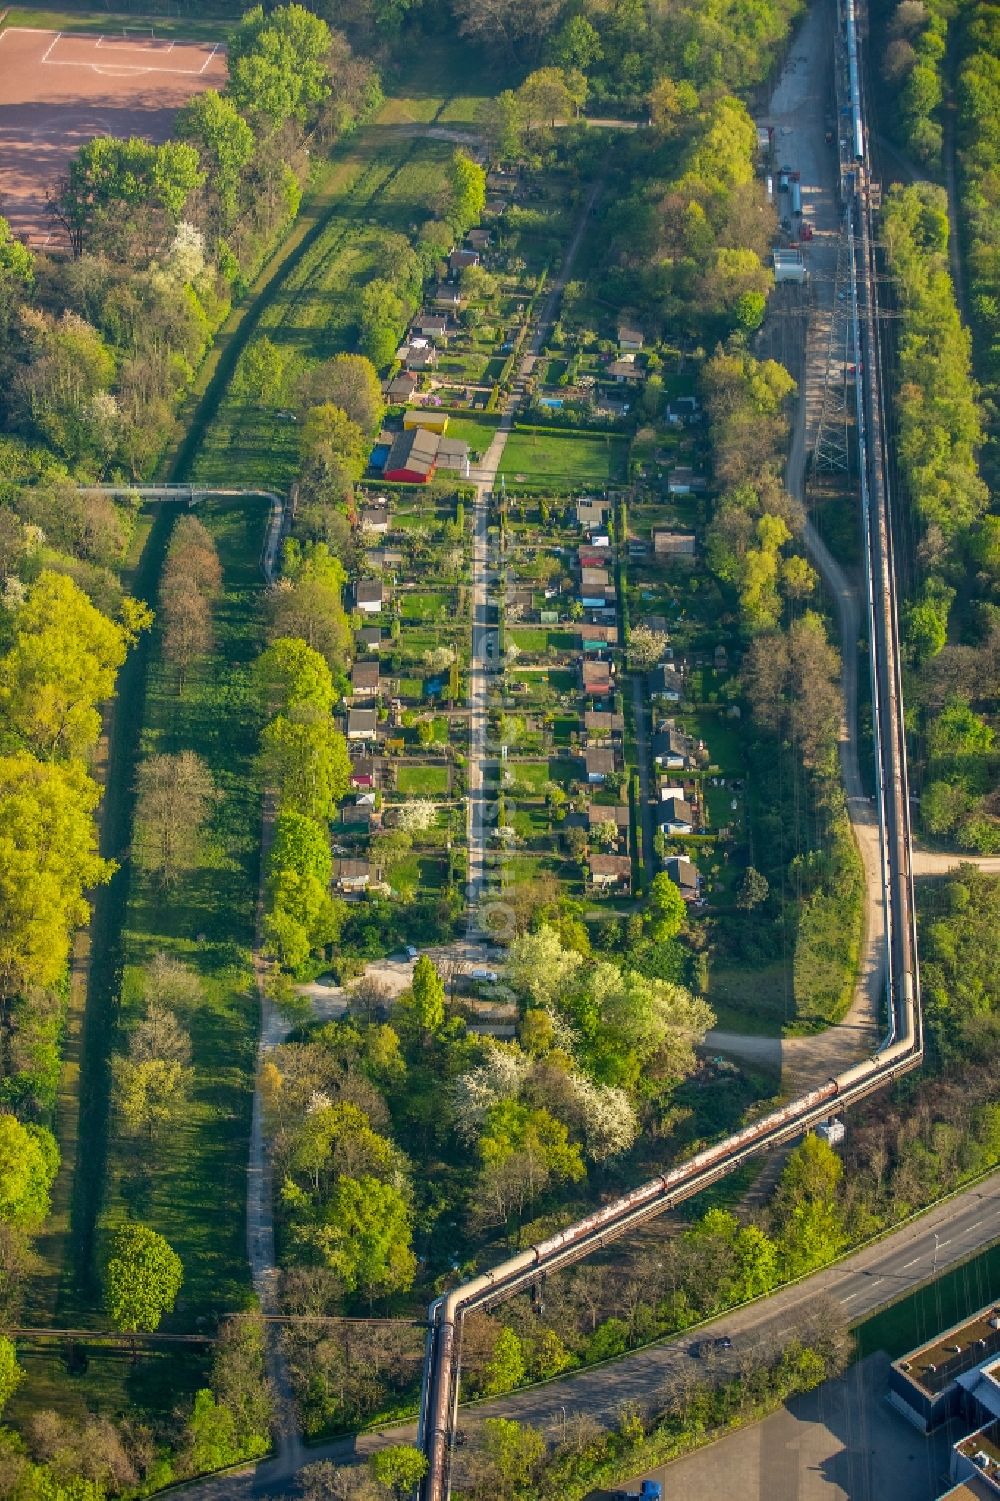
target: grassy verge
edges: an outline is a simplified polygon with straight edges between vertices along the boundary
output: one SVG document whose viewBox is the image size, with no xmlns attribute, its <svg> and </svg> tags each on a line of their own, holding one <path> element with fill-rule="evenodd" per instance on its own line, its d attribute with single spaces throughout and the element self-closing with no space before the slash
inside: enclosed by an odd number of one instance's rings
<svg viewBox="0 0 1000 1501">
<path fill-rule="evenodd" d="M 198 17 L 181 17 L 165 13 L 172 0 L 164 0 L 165 9 L 161 12 L 155 4 L 146 0 L 142 13 L 125 13 L 95 12 L 86 7 L 76 11 L 70 6 L 57 10 L 14 8 L 9 10 L 0 25 L 0 30 L 20 28 L 106 35 L 126 29 L 142 32 L 154 28 L 157 37 L 185 41 L 219 42 L 224 40 L 241 15 L 243 7 L 237 4 L 230 5 L 223 3 L 199 7 Z"/>
<path fill-rule="evenodd" d="M 796 1015 L 794 1030 L 809 1030 L 829 1026 L 840 1020 L 848 1011 L 858 975 L 862 935 L 865 888 L 863 866 L 845 814 L 831 829 L 830 856 L 836 875 L 802 904 L 793 963 Z"/>
</svg>

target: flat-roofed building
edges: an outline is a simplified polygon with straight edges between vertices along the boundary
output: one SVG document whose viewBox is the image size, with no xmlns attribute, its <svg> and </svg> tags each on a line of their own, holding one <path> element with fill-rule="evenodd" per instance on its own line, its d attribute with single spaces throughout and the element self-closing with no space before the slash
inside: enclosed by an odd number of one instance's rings
<svg viewBox="0 0 1000 1501">
<path fill-rule="evenodd" d="M 923 1432 L 962 1412 L 970 1412 L 977 1423 L 1000 1417 L 1000 1308 L 991 1306 L 982 1310 L 973 1318 L 951 1328 L 893 1363 L 889 1372 L 889 1402 Z"/>
</svg>

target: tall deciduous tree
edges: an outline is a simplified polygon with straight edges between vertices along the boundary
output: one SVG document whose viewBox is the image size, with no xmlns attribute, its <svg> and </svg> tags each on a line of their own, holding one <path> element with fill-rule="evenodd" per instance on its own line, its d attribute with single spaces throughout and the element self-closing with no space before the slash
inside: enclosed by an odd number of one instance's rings
<svg viewBox="0 0 1000 1501">
<path fill-rule="evenodd" d="M 334 690 L 330 670 L 325 658 L 302 638 L 295 636 L 278 636 L 257 660 L 254 670 L 255 685 L 269 714 L 286 713 L 292 708 L 311 708 L 321 712 L 330 712 L 334 702 Z M 291 613 L 291 601 L 283 612 L 286 616 Z"/>
<path fill-rule="evenodd" d="M 771 1208 L 771 1219 L 779 1244 L 785 1273 L 789 1276 L 798 1276 L 834 1258 L 842 1248 L 845 1236 L 843 1211 L 837 1198 L 844 1167 L 828 1142 L 811 1133 L 789 1156 Z"/>
<path fill-rule="evenodd" d="M 411 1495 L 427 1471 L 427 1460 L 420 1450 L 411 1445 L 398 1444 L 377 1451 L 369 1457 L 369 1469 L 372 1477 L 398 1501 Z"/>
<path fill-rule="evenodd" d="M 69 235 L 74 254 L 79 255 L 92 244 L 109 248 L 125 239 L 132 244 L 137 231 L 141 233 L 144 251 L 152 253 L 165 225 L 177 225 L 189 196 L 204 180 L 195 148 L 185 142 L 168 141 L 159 146 L 137 137 L 125 140 L 99 135 L 80 148 L 53 201 L 54 210 Z"/>
<path fill-rule="evenodd" d="M 304 124 L 330 92 L 330 78 L 327 59 L 332 44 L 328 24 L 303 6 L 294 3 L 276 7 L 268 13 L 259 5 L 246 12 L 228 41 L 229 80 L 227 92 L 241 113 L 264 118 L 273 128 L 292 118 Z"/>
<path fill-rule="evenodd" d="M 285 967 L 295 970 L 305 963 L 309 955 L 335 939 L 340 927 L 339 915 L 329 890 L 332 871 L 332 859 L 328 836 L 324 827 L 313 819 L 289 808 L 284 808 L 278 815 L 269 860 L 267 886 L 268 911 L 265 921 L 265 935 L 269 948 Z"/>
<path fill-rule="evenodd" d="M 218 204 L 219 228 L 226 228 L 236 216 L 244 173 L 254 157 L 254 138 L 251 128 L 238 112 L 232 100 L 212 89 L 195 96 L 182 107 L 175 120 L 175 132 L 180 140 L 188 142 L 197 150 L 201 169 L 211 186 Z"/>
<path fill-rule="evenodd" d="M 0 1337 L 0 1413 L 1 1415 L 7 1403 L 25 1378 L 25 1372 L 17 1362 L 15 1346 L 11 1340 L 5 1337 Z"/>
<path fill-rule="evenodd" d="M 124 661 L 130 638 L 129 630 L 100 613 L 70 577 L 46 570 L 41 573 L 16 613 L 14 646 L 0 659 L 0 705 L 8 724 L 31 750 L 46 758 L 83 755 L 96 743 L 100 728 L 99 704 L 112 693 L 118 669 Z"/>
<path fill-rule="evenodd" d="M 197 867 L 202 853 L 202 835 L 216 799 L 214 782 L 208 764 L 192 750 L 177 753 L 152 755 L 139 765 L 137 779 L 137 797 L 134 826 L 133 857 L 140 868 L 167 887 Z"/>
<path fill-rule="evenodd" d="M 518 95 L 508 88 L 495 98 L 482 100 L 477 112 L 477 121 L 491 159 L 506 160 L 517 157 L 522 150 L 525 125 L 523 104 Z"/>
<path fill-rule="evenodd" d="M 49 1194 L 59 1166 L 59 1153 L 54 1137 L 46 1128 L 32 1124 L 22 1124 L 12 1115 L 4 1113 L 0 1115 L 0 1222 L 25 1230 L 36 1230 L 48 1215 L 50 1204 Z"/>
<path fill-rule="evenodd" d="M 449 175 L 450 199 L 447 217 L 456 234 L 463 235 L 480 221 L 486 202 L 486 171 L 463 151 L 459 150 L 454 154 Z"/>
<path fill-rule="evenodd" d="M 222 573 L 217 551 L 208 529 L 195 516 L 182 516 L 174 527 L 161 581 L 159 598 L 163 627 L 163 653 L 167 661 L 177 668 L 179 687 L 183 687 L 186 675 L 196 660 L 210 653 L 213 643 L 212 606 L 221 589 Z"/>
<path fill-rule="evenodd" d="M 412 981 L 409 1008 L 413 1021 L 421 1036 L 426 1037 L 432 1035 L 442 1026 L 445 1016 L 445 987 L 432 961 L 427 955 L 420 955 L 415 963 Z"/>
<path fill-rule="evenodd" d="M 292 543 L 286 548 L 284 578 L 271 599 L 271 629 L 275 637 L 299 638 L 324 658 L 334 673 L 346 671 L 351 640 L 350 626 L 342 601 L 345 576 L 343 566 L 324 543 L 314 543 L 302 548 Z"/>
<path fill-rule="evenodd" d="M 385 413 L 385 405 L 377 372 L 371 361 L 363 355 L 342 354 L 313 368 L 301 381 L 300 396 L 305 407 L 331 404 L 345 413 L 350 421 L 371 438 L 380 430 Z"/>
<path fill-rule="evenodd" d="M 183 1269 L 180 1259 L 163 1236 L 146 1225 L 129 1223 L 120 1227 L 113 1237 L 105 1269 L 104 1283 L 105 1305 L 114 1327 L 123 1333 L 151 1332 L 157 1330 L 165 1313 L 171 1311 L 183 1281 Z"/>
<path fill-rule="evenodd" d="M 676 937 L 683 927 L 687 916 L 687 907 L 678 887 L 664 871 L 654 877 L 650 887 L 648 909 L 648 917 L 652 938 L 657 942 L 665 942 Z"/>
<path fill-rule="evenodd" d="M 0 758 L 0 1002 L 5 1003 L 31 986 L 52 987 L 61 979 L 68 956 L 72 928 L 88 920 L 89 908 L 83 892 L 109 879 L 115 866 L 99 857 L 91 815 L 100 798 L 100 790 L 78 762 L 42 763 L 23 752 Z"/>
<path fill-rule="evenodd" d="M 145 1129 L 151 1138 L 160 1127 L 177 1118 L 183 1110 L 191 1081 L 191 1039 L 173 1011 L 152 1002 L 144 1016 L 130 1031 L 126 1053 L 115 1056 L 112 1066 L 115 1103 L 127 1131 L 134 1134 Z"/>
<path fill-rule="evenodd" d="M 415 1274 L 416 1261 L 411 1248 L 410 1213 L 402 1193 L 393 1185 L 365 1174 L 359 1178 L 344 1176 L 338 1180 L 323 1213 L 323 1222 L 317 1231 L 317 1240 L 327 1263 L 340 1277 L 349 1292 L 363 1292 L 369 1299 L 410 1288 Z"/>
<path fill-rule="evenodd" d="M 330 819 L 350 783 L 350 762 L 346 742 L 327 715 L 316 715 L 314 711 L 303 711 L 298 717 L 276 716 L 264 729 L 261 741 L 261 762 L 266 780 L 277 789 L 282 807 L 319 821 Z"/>
</svg>

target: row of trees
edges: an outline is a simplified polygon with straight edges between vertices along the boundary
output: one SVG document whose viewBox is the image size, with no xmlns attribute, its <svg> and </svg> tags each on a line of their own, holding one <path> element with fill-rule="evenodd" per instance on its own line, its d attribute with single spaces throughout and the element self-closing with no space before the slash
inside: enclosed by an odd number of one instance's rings
<svg viewBox="0 0 1000 1501">
<path fill-rule="evenodd" d="M 751 636 L 776 630 L 788 604 L 809 597 L 817 578 L 804 556 L 784 550 L 803 527 L 802 507 L 785 491 L 781 478 L 789 426 L 786 408 L 796 387 L 785 368 L 773 360 L 758 361 L 737 344 L 708 358 L 702 370 L 702 386 L 709 419 L 715 476 L 722 492 L 715 504 L 707 538 L 708 563 L 718 578 L 737 591 L 742 628 Z"/>
<path fill-rule="evenodd" d="M 971 363 L 971 341 L 959 315 L 948 263 L 949 224 L 944 191 L 926 184 L 892 190 L 886 201 L 883 224 L 890 265 L 898 279 L 903 315 L 898 346 L 901 379 L 897 399 L 900 463 L 920 532 L 918 586 L 904 616 L 904 634 L 913 677 L 919 680 L 958 629 L 974 649 L 994 624 L 989 608 L 976 607 L 976 595 L 989 597 L 1000 582 L 1000 531 L 987 513 L 990 494 L 978 471 L 978 451 L 984 437 Z M 962 848 L 986 851 L 1000 847 L 1000 826 L 988 798 L 993 728 L 975 707 L 993 708 L 989 697 L 980 698 L 972 684 L 960 683 L 935 707 L 917 686 L 916 702 L 924 698 L 925 781 L 922 791 L 923 820 L 930 833 L 955 839 Z"/>
<path fill-rule="evenodd" d="M 100 732 L 100 704 L 112 693 L 119 666 L 149 617 L 143 608 L 128 600 L 118 621 L 103 615 L 69 577 L 44 568 L 7 611 L 7 649 L 0 658 L 0 698 L 5 726 L 4 754 L 0 757 L 0 888 L 4 917 L 0 939 L 0 1049 L 3 1059 L 2 1101 L 30 1115 L 52 1105 L 57 1081 L 59 1022 L 72 932 L 90 914 L 84 892 L 110 879 L 115 865 L 99 857 L 93 817 L 101 792 L 86 767 Z"/>
<path fill-rule="evenodd" d="M 750 88 L 764 79 L 798 9 L 790 0 L 756 0 L 751 14 L 738 14 L 718 0 L 705 4 L 684 0 L 665 13 L 642 9 L 623 0 L 608 4 L 587 0 L 581 6 L 550 0 L 528 5 L 525 0 L 454 0 L 453 8 L 463 33 L 522 63 L 545 62 L 559 69 L 583 75 L 595 100 L 634 112 L 643 108 L 662 78 L 690 83 L 700 90 Z"/>
<path fill-rule="evenodd" d="M 920 162 L 934 172 L 940 171 L 943 139 L 941 108 L 944 97 L 943 73 L 948 43 L 949 24 L 954 12 L 953 7 L 941 0 L 900 0 L 887 23 L 881 67 L 883 77 L 891 87 L 896 133 Z"/>
<path fill-rule="evenodd" d="M 337 938 L 343 918 L 342 905 L 334 902 L 330 890 L 332 871 L 329 824 L 349 784 L 350 766 L 346 743 L 331 717 L 337 696 L 327 660 L 301 637 L 278 636 L 258 659 L 255 669 L 257 692 L 269 718 L 262 732 L 260 758 L 265 784 L 275 797 L 274 833 L 268 853 L 265 934 L 268 949 L 283 966 L 299 971 L 312 956 Z"/>
<path fill-rule="evenodd" d="M 859 940 L 863 882 L 846 815 L 837 756 L 837 738 L 841 712 L 840 661 L 821 615 L 806 607 L 817 586 L 817 573 L 794 544 L 803 527 L 802 506 L 783 488 L 782 473 L 789 428 L 787 406 L 795 385 L 782 365 L 753 358 L 736 337 L 703 364 L 702 381 L 716 479 L 721 488 L 706 535 L 709 566 L 726 591 L 735 593 L 740 627 L 751 640 L 743 661 L 742 688 L 752 713 L 750 752 L 755 795 L 751 805 L 755 860 L 765 881 L 763 900 L 747 904 L 747 918 L 721 934 L 736 959 L 762 962 L 794 941 L 793 982 L 797 1017 L 805 1024 L 828 1023 L 843 1013 L 852 992 Z M 804 801 L 811 811 L 808 820 L 797 815 Z"/>
<path fill-rule="evenodd" d="M 994 8 L 986 4 L 970 4 L 962 8 L 963 25 L 959 46 L 961 56 L 957 89 L 962 243 L 969 294 L 969 310 L 975 338 L 977 371 L 992 401 L 1000 383 L 1000 356 L 997 337 L 1000 326 L 1000 270 L 996 259 L 1000 238 L 1000 85 L 998 19 Z M 993 444 L 987 455 L 991 482 L 997 469 Z"/>
</svg>

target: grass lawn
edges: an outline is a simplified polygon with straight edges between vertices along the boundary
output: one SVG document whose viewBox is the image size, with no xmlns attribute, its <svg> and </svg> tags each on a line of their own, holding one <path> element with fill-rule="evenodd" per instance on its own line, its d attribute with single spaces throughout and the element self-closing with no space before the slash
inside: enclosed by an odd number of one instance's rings
<svg viewBox="0 0 1000 1501">
<path fill-rule="evenodd" d="M 259 856 L 260 804 L 253 777 L 257 726 L 244 670 L 261 647 L 260 604 L 263 588 L 258 562 L 267 512 L 263 503 L 217 502 L 199 511 L 216 541 L 224 571 L 224 594 L 216 613 L 217 648 L 212 660 L 177 693 L 173 672 L 154 657 L 147 694 L 142 754 L 193 749 L 208 762 L 221 797 L 199 867 L 167 894 L 136 871 L 132 878 L 123 944 L 126 973 L 164 951 L 197 969 L 205 996 L 182 1020 L 192 1035 L 197 1083 L 181 1125 L 167 1134 L 156 1156 L 117 1140 L 110 1143 L 107 1195 L 101 1222 L 105 1228 L 126 1217 L 140 1218 L 165 1234 L 185 1264 L 185 1283 L 171 1324 L 185 1331 L 218 1310 L 244 1305 L 249 1292 L 244 1219 L 247 1146 L 258 1011 L 250 966 Z"/>
<path fill-rule="evenodd" d="M 435 620 L 444 618 L 451 612 L 452 602 L 446 593 L 438 591 L 415 591 L 399 592 L 399 613 L 403 620 Z"/>
<path fill-rule="evenodd" d="M 470 415 L 459 415 L 449 414 L 447 436 L 469 444 L 470 449 L 480 454 L 485 452 L 493 438 L 499 421 L 499 416 L 494 414 Z"/>
<path fill-rule="evenodd" d="M 513 778 L 513 786 L 541 793 L 550 778 L 549 762 L 545 761 L 538 762 L 508 762 L 508 769 Z"/>
<path fill-rule="evenodd" d="M 712 767 L 717 767 L 723 775 L 739 777 L 745 775 L 745 761 L 738 722 L 726 719 L 721 714 L 705 713 L 677 713 L 675 707 L 668 706 L 668 712 L 662 717 L 674 717 L 683 731 L 705 742 Z"/>
<path fill-rule="evenodd" d="M 795 1015 L 795 1008 L 791 964 L 779 961 L 761 967 L 710 965 L 708 991 L 705 998 L 716 1014 L 718 1028 L 765 1036 L 780 1037 L 786 1024 L 791 1023 Z"/>
<path fill-rule="evenodd" d="M 553 738 L 556 745 L 568 747 L 571 743 L 571 737 L 575 732 L 579 732 L 581 728 L 581 717 L 576 715 L 557 715 L 554 720 L 553 727 Z"/>
<path fill-rule="evenodd" d="M 393 868 L 388 877 L 391 886 L 398 891 L 407 886 L 424 893 L 443 890 L 447 884 L 448 872 L 448 858 L 432 854 L 414 852 Z"/>
<path fill-rule="evenodd" d="M 447 795 L 449 788 L 449 769 L 445 766 L 400 765 L 397 771 L 397 791 L 402 794 L 426 796 Z"/>
<path fill-rule="evenodd" d="M 511 627 L 508 631 L 508 638 L 514 642 L 522 652 L 542 654 L 550 648 L 559 652 L 570 652 L 576 648 L 578 638 L 575 632 L 556 628 L 534 627 Z"/>
<path fill-rule="evenodd" d="M 500 469 L 509 486 L 570 492 L 596 488 L 601 489 L 624 478 L 627 453 L 627 441 L 615 435 L 537 433 L 515 430 L 507 440 Z"/>
<path fill-rule="evenodd" d="M 202 15 L 198 18 L 163 15 L 155 3 L 147 6 L 146 14 L 118 14 L 90 9 L 41 10 L 14 8 L 6 12 L 0 24 L 0 29 L 17 28 L 59 31 L 70 33 L 106 34 L 126 28 L 140 32 L 154 26 L 157 38 L 168 38 L 179 41 L 224 41 L 241 16 L 241 7 L 220 2 L 200 8 Z M 203 19 L 206 11 L 209 15 L 214 11 L 217 19 Z"/>
</svg>

